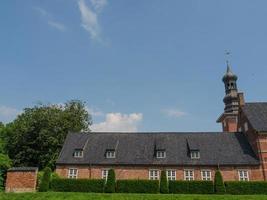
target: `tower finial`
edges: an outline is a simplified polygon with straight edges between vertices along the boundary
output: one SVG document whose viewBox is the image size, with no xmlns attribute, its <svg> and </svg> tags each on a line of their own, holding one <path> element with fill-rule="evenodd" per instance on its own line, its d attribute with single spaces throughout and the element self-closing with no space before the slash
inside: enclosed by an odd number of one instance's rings
<svg viewBox="0 0 267 200">
<path fill-rule="evenodd" d="M 226 62 L 228 68 L 229 65 L 229 60 L 231 52 L 227 50 L 225 50 Z"/>
</svg>

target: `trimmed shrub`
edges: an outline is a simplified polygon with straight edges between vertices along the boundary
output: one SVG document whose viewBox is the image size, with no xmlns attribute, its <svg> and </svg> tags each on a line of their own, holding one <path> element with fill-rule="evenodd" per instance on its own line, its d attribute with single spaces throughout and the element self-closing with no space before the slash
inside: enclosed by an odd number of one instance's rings
<svg viewBox="0 0 267 200">
<path fill-rule="evenodd" d="M 108 172 L 107 182 L 106 183 L 104 188 L 104 192 L 107 193 L 115 193 L 115 189 L 116 183 L 115 173 L 114 169 L 110 169 Z"/>
<path fill-rule="evenodd" d="M 105 180 L 99 179 L 63 179 L 57 178 L 59 179 L 52 179 L 51 184 L 51 189 L 52 191 L 61 192 L 85 192 L 102 193 L 105 184 Z"/>
<path fill-rule="evenodd" d="M 160 193 L 166 194 L 169 193 L 168 183 L 166 175 L 166 171 L 161 171 L 160 184 Z"/>
<path fill-rule="evenodd" d="M 226 192 L 226 193 L 230 194 L 239 195 L 244 195 L 261 194 L 267 194 L 267 182 L 261 181 L 250 182 L 234 181 L 228 181 L 230 182 L 225 182 Z"/>
<path fill-rule="evenodd" d="M 215 173 L 214 188 L 215 193 L 218 194 L 225 194 L 226 190 L 225 191 L 225 186 L 223 180 L 223 178 L 220 171 L 218 169 Z"/>
<path fill-rule="evenodd" d="M 117 180 L 117 188 L 116 188 L 118 193 L 159 193 L 159 181 L 157 180 Z"/>
<path fill-rule="evenodd" d="M 47 192 L 49 190 L 49 186 L 51 178 L 51 169 L 47 167 L 44 169 L 44 173 L 41 180 L 39 187 L 39 192 Z"/>
<path fill-rule="evenodd" d="M 214 193 L 213 182 L 211 181 L 169 181 L 169 193 L 182 194 L 210 194 Z"/>
<path fill-rule="evenodd" d="M 44 175 L 44 171 L 38 171 L 37 176 L 37 188 L 39 192 L 39 189 L 43 175 Z M 50 183 L 51 181 L 51 180 L 56 178 L 60 178 L 58 174 L 56 172 L 52 172 L 51 175 Z"/>
</svg>

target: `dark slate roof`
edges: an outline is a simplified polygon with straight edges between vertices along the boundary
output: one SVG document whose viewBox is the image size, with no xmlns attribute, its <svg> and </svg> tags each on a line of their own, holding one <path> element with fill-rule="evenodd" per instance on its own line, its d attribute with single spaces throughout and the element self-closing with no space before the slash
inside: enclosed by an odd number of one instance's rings
<svg viewBox="0 0 267 200">
<path fill-rule="evenodd" d="M 24 171 L 22 172 L 27 171 L 36 171 L 39 169 L 36 167 L 14 167 L 7 170 L 10 171 L 14 171 L 12 172 L 19 171 Z"/>
<path fill-rule="evenodd" d="M 70 133 L 67 137 L 57 162 L 57 164 L 76 164 L 99 165 L 216 165 L 258 165 L 259 163 L 245 137 L 242 133 Z M 196 143 L 200 153 L 200 159 L 194 160 L 190 159 L 187 141 L 190 141 L 194 147 Z M 82 138 L 87 141 L 84 151 L 84 158 L 73 158 L 73 152 L 80 144 Z M 105 158 L 105 153 L 108 148 L 110 148 L 110 143 L 114 144 L 114 141 L 117 141 L 116 158 L 111 159 Z M 155 153 L 156 145 L 159 145 L 160 149 L 164 148 L 166 151 L 166 158 L 160 159 L 155 158 Z"/>
<path fill-rule="evenodd" d="M 244 112 L 250 123 L 255 130 L 261 132 L 267 132 L 267 102 L 257 102 L 255 103 L 246 103 L 242 109 Z"/>
</svg>

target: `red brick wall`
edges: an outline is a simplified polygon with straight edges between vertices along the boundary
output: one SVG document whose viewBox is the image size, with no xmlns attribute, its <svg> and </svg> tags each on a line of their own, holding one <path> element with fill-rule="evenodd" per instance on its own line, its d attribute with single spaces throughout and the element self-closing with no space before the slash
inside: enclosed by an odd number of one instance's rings
<svg viewBox="0 0 267 200">
<path fill-rule="evenodd" d="M 191 167 L 136 167 L 138 166 L 112 167 L 94 166 L 90 168 L 89 166 L 57 166 L 56 171 L 59 176 L 67 178 L 68 174 L 68 168 L 78 168 L 78 178 L 82 178 L 101 179 L 102 177 L 102 170 L 104 169 L 115 168 L 116 178 L 119 179 L 149 179 L 149 169 L 167 170 L 171 169 L 176 171 L 176 180 L 184 180 L 184 169 L 194 169 L 194 176 L 195 180 L 201 180 L 201 170 L 211 170 L 212 175 L 212 179 L 214 179 L 215 172 L 218 167 L 213 167 L 205 166 L 201 167 L 197 166 Z M 249 177 L 251 181 L 259 180 L 263 180 L 262 170 L 260 166 L 252 167 L 254 166 L 244 166 L 240 167 L 220 167 L 220 170 L 225 181 L 239 181 L 238 172 L 239 169 L 248 170 L 249 174 Z"/>
<path fill-rule="evenodd" d="M 233 116 L 227 116 L 229 117 L 225 117 L 224 121 L 222 123 L 223 131 L 226 132 L 230 132 L 234 133 L 237 132 L 237 125 L 238 127 L 237 121 L 237 117 Z"/>
<path fill-rule="evenodd" d="M 7 172 L 6 186 L 5 189 L 6 192 L 32 192 L 36 191 L 37 177 L 37 171 L 9 171 L 11 172 Z"/>
<path fill-rule="evenodd" d="M 254 130 L 249 121 L 242 111 L 242 109 L 239 114 L 239 118 L 238 129 L 244 133 L 248 140 L 254 152 L 259 159 L 261 164 L 260 168 L 255 176 L 260 177 L 262 177 L 262 180 L 267 180 L 267 135 L 265 134 L 259 133 Z M 247 131 L 245 128 L 245 125 L 246 123 L 248 127 Z"/>
</svg>

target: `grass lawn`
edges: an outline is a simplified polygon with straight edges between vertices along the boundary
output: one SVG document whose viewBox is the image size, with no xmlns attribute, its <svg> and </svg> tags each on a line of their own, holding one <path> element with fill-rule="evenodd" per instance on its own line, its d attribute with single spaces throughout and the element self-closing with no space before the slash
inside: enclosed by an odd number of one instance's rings
<svg viewBox="0 0 267 200">
<path fill-rule="evenodd" d="M 26 193 L 16 194 L 10 193 L 8 194 L 4 193 L 0 193 L 0 200 L 267 200 L 267 195 L 250 195 L 242 196 L 220 195 L 178 195 L 146 194 L 104 194 L 82 193 L 63 193 L 50 192 L 46 193 Z"/>
</svg>

